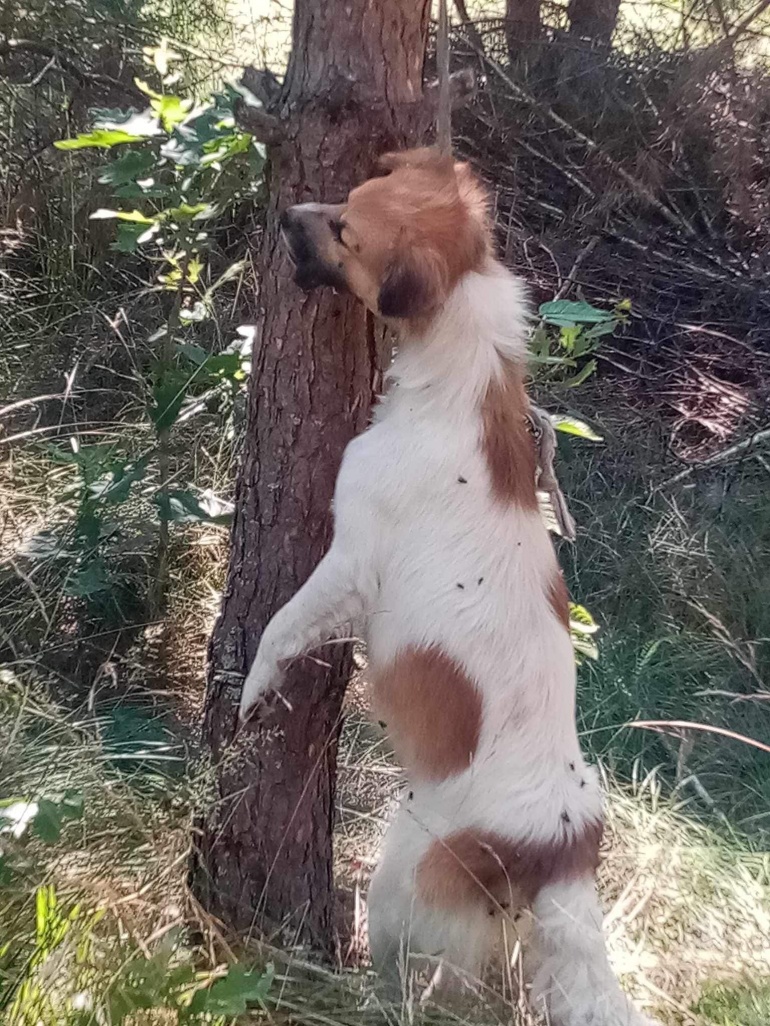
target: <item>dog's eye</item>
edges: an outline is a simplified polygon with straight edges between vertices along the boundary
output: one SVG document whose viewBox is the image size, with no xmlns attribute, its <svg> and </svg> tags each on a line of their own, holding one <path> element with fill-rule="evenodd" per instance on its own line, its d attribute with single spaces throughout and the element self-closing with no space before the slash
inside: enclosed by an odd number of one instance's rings
<svg viewBox="0 0 770 1026">
<path fill-rule="evenodd" d="M 345 226 L 342 221 L 334 220 L 329 220 L 329 227 L 335 239 L 339 242 L 344 245 L 344 242 L 342 238 L 342 233 Z"/>
</svg>

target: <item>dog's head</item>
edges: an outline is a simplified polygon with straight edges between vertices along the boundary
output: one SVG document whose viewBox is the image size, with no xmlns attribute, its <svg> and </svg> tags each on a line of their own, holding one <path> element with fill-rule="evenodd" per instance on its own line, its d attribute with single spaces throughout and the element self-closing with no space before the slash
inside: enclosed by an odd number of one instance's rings
<svg viewBox="0 0 770 1026">
<path fill-rule="evenodd" d="M 370 179 L 350 192 L 346 202 L 335 205 L 308 203 L 291 207 L 282 215 L 281 226 L 295 266 L 295 281 L 305 290 L 325 285 L 350 291 L 375 313 L 387 318 L 413 319 L 428 316 L 440 306 L 463 274 L 481 268 L 491 248 L 491 233 L 485 192 L 466 164 L 457 163 L 429 148 L 385 155 L 380 162 L 387 175 Z"/>
</svg>

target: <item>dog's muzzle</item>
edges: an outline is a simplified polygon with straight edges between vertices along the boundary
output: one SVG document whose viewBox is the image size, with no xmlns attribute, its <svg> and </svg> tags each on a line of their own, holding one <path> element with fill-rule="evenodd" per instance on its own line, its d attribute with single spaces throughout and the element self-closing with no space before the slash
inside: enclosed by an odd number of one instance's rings
<svg viewBox="0 0 770 1026">
<path fill-rule="evenodd" d="M 280 222 L 281 231 L 294 267 L 294 282 L 306 292 L 325 285 L 340 289 L 345 287 L 345 281 L 338 268 L 329 266 L 320 256 L 314 239 L 314 231 L 319 231 L 319 222 L 322 216 L 315 208 L 315 204 L 306 204 L 289 208 L 281 215 Z"/>
</svg>

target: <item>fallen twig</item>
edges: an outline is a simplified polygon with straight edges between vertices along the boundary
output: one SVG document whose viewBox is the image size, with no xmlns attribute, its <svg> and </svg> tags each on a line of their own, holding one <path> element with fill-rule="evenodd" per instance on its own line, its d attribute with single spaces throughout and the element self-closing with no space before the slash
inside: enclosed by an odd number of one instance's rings
<svg viewBox="0 0 770 1026">
<path fill-rule="evenodd" d="M 672 721 L 657 720 L 653 721 L 631 721 L 626 725 L 630 727 L 660 731 L 667 729 L 676 730 L 697 730 L 722 736 L 732 740 L 736 740 L 770 754 L 770 746 L 745 735 L 717 726 L 690 721 L 670 720 Z"/>
<path fill-rule="evenodd" d="M 554 301 L 564 299 L 574 285 L 577 274 L 581 266 L 595 250 L 600 240 L 599 235 L 595 235 L 590 238 L 588 242 L 578 253 L 566 279 L 565 279 L 554 297 Z"/>
<path fill-rule="evenodd" d="M 656 492 L 685 479 L 698 470 L 707 469 L 725 462 L 737 455 L 744 453 L 756 445 L 761 445 L 770 440 L 770 426 L 753 434 L 748 438 L 700 462 L 689 467 L 663 482 L 654 489 Z"/>
</svg>

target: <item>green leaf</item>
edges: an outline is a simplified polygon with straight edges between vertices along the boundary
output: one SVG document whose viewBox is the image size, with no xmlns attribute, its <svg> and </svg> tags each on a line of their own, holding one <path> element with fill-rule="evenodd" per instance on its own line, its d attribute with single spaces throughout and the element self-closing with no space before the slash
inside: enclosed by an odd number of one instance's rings
<svg viewBox="0 0 770 1026">
<path fill-rule="evenodd" d="M 188 343 L 180 343 L 176 346 L 180 353 L 198 368 L 195 378 L 195 383 L 199 385 L 223 380 L 240 381 L 246 377 L 243 369 L 244 359 L 241 353 L 233 351 L 227 351 L 216 354 L 209 354 L 200 346 Z"/>
<path fill-rule="evenodd" d="M 161 518 L 168 521 L 182 523 L 211 523 L 225 526 L 231 522 L 231 514 L 219 514 L 213 515 L 203 508 L 196 497 L 189 491 L 176 490 L 169 492 L 167 496 L 162 493 L 158 494 L 154 500 L 159 510 Z"/>
<path fill-rule="evenodd" d="M 204 217 L 214 216 L 218 211 L 214 205 L 202 202 L 193 205 L 185 203 L 169 208 L 164 211 L 165 216 L 178 220 L 201 219 Z"/>
<path fill-rule="evenodd" d="M 134 83 L 139 90 L 149 97 L 157 100 L 161 98 L 161 94 L 153 90 L 145 80 L 135 77 Z"/>
<path fill-rule="evenodd" d="M 254 175 L 261 174 L 266 163 L 266 149 L 264 145 L 255 141 L 252 139 L 247 154 L 252 173 Z"/>
<path fill-rule="evenodd" d="M 244 360 L 241 354 L 237 352 L 223 352 L 209 357 L 205 368 L 212 376 L 233 381 L 242 381 L 245 377 L 243 366 Z"/>
<path fill-rule="evenodd" d="M 55 148 L 66 151 L 88 148 L 110 148 L 117 145 L 135 143 L 138 137 L 135 135 L 120 129 L 96 129 L 89 133 L 82 134 L 70 139 L 54 141 Z"/>
<path fill-rule="evenodd" d="M 233 965 L 225 976 L 217 980 L 209 987 L 197 991 L 193 997 L 187 1012 L 192 1015 L 209 1014 L 227 1017 L 232 1017 L 244 1014 L 249 1003 L 264 1001 L 272 984 L 273 972 L 270 966 L 263 974 L 256 971 L 249 972 L 239 965 Z"/>
<path fill-rule="evenodd" d="M 203 268 L 203 264 L 198 257 L 193 256 L 188 262 L 187 267 L 187 281 L 194 286 L 199 281 L 201 272 Z"/>
<path fill-rule="evenodd" d="M 582 660 L 582 658 L 587 658 L 594 661 L 598 660 L 600 655 L 598 647 L 591 639 L 573 634 L 572 639 L 573 650 L 575 654 L 578 665 Z"/>
<path fill-rule="evenodd" d="M 129 1016 L 134 1020 L 136 1011 L 141 1010 L 173 1006 L 173 995 L 169 994 L 168 980 L 169 972 L 168 967 L 171 951 L 167 949 L 162 949 L 149 958 L 138 957 L 126 963 L 110 988 L 108 995 L 108 1003 L 111 1023 L 116 1024 L 124 1022 Z"/>
<path fill-rule="evenodd" d="M 579 373 L 570 378 L 564 380 L 561 384 L 571 388 L 579 386 L 581 384 L 596 371 L 597 363 L 592 359 L 585 364 Z"/>
<path fill-rule="evenodd" d="M 96 107 L 91 109 L 94 127 L 105 128 L 121 127 L 127 124 L 132 123 L 137 116 L 137 112 L 132 108 L 125 109 L 121 108 L 102 108 Z"/>
<path fill-rule="evenodd" d="M 104 169 L 98 180 L 104 184 L 121 185 L 125 183 L 134 182 L 140 177 L 146 177 L 151 168 L 157 164 L 158 158 L 151 150 L 130 150 Z"/>
<path fill-rule="evenodd" d="M 93 482 L 89 487 L 89 492 L 94 499 L 113 504 L 124 502 L 129 496 L 132 485 L 144 478 L 147 466 L 151 458 L 151 454 L 147 454 L 135 462 L 118 462 L 113 465 L 104 476 Z"/>
<path fill-rule="evenodd" d="M 564 433 L 592 441 L 600 442 L 604 439 L 596 433 L 589 425 L 579 419 L 563 415 L 553 415 L 551 419 L 555 429 Z"/>
<path fill-rule="evenodd" d="M 154 178 L 147 178 L 134 182 L 130 182 L 118 187 L 114 191 L 115 197 L 135 200 L 140 199 L 160 199 L 175 203 L 177 196 L 177 190 L 173 187 L 156 183 Z"/>
<path fill-rule="evenodd" d="M 599 629 L 590 612 L 581 604 L 569 603 L 569 621 L 570 635 L 577 664 L 580 664 L 584 658 L 595 660 L 599 659 L 599 649 L 592 637 Z"/>
<path fill-rule="evenodd" d="M 145 225 L 152 225 L 156 224 L 156 219 L 147 216 L 137 210 L 129 211 L 117 211 L 101 208 L 90 214 L 90 219 L 96 220 L 109 219 L 117 219 L 121 221 Z"/>
<path fill-rule="evenodd" d="M 34 819 L 33 832 L 47 844 L 57 843 L 61 835 L 61 827 L 62 819 L 60 810 L 57 804 L 42 797 L 38 802 L 38 810 Z"/>
<path fill-rule="evenodd" d="M 203 154 L 200 162 L 202 167 L 221 165 L 240 154 L 248 153 L 253 172 L 260 173 L 264 164 L 264 155 L 257 150 L 250 135 L 243 133 L 232 133 L 225 136 L 219 140 L 203 144 Z"/>
<path fill-rule="evenodd" d="M 24 805 L 28 804 L 23 797 L 12 796 L 0 799 L 0 810 L 7 809 L 16 806 Z"/>
<path fill-rule="evenodd" d="M 101 540 L 104 526 L 101 516 L 96 513 L 93 507 L 93 503 L 87 503 L 78 512 L 75 523 L 75 534 L 78 541 L 84 542 L 88 548 L 95 548 Z"/>
<path fill-rule="evenodd" d="M 574 353 L 575 349 L 575 344 L 579 336 L 583 329 L 580 325 L 561 326 L 559 337 L 559 344 L 569 353 Z"/>
<path fill-rule="evenodd" d="M 118 224 L 116 240 L 111 244 L 111 249 L 118 252 L 129 253 L 136 252 L 148 231 L 145 225 L 141 224 L 122 222 Z"/>
<path fill-rule="evenodd" d="M 171 137 L 161 150 L 161 154 L 179 167 L 203 167 L 217 160 L 224 160 L 251 147 L 251 136 L 235 129 L 232 113 L 232 100 L 227 103 L 220 98 L 215 98 L 213 105 L 195 114 L 175 127 Z"/>
<path fill-rule="evenodd" d="M 60 534 L 53 530 L 47 529 L 39 532 L 31 537 L 24 546 L 23 553 L 26 558 L 33 560 L 42 560 L 68 558 L 72 558 L 73 552 Z"/>
<path fill-rule="evenodd" d="M 552 355 L 548 355 L 544 356 L 530 353 L 529 362 L 536 365 L 558 366 L 565 367 L 572 367 L 576 366 L 575 360 L 569 357 Z"/>
<path fill-rule="evenodd" d="M 210 356 L 205 349 L 197 344 L 187 343 L 179 343 L 177 346 L 178 351 L 194 364 L 199 367 L 203 365 Z"/>
<path fill-rule="evenodd" d="M 589 329 L 580 328 L 578 337 L 575 340 L 572 351 L 572 354 L 575 359 L 579 359 L 596 350 L 599 344 L 597 339 L 592 336 Z M 614 330 L 614 324 L 611 324 L 611 330 Z M 600 325 L 597 327 L 604 327 L 604 325 Z M 567 329 L 561 329 L 562 331 Z"/>
<path fill-rule="evenodd" d="M 13 866 L 9 857 L 4 855 L 0 854 L 0 887 L 5 887 L 14 882 L 15 871 Z M 8 947 L 4 946 L 0 947 L 0 960 L 6 953 L 10 949 L 10 944 Z"/>
<path fill-rule="evenodd" d="M 77 820 L 82 818 L 84 810 L 84 798 L 82 793 L 74 791 L 67 791 L 64 796 L 60 804 L 60 809 L 62 820 Z"/>
<path fill-rule="evenodd" d="M 151 100 L 151 108 L 158 116 L 166 132 L 172 132 L 174 127 L 184 121 L 189 113 L 192 106 L 192 100 L 184 100 L 174 95 L 164 95 Z"/>
<path fill-rule="evenodd" d="M 66 593 L 74 597 L 87 598 L 110 589 L 110 584 L 106 567 L 100 559 L 93 559 L 79 570 L 68 581 L 64 589 Z"/>
<path fill-rule="evenodd" d="M 158 432 L 169 428 L 175 423 L 185 398 L 190 382 L 190 375 L 178 369 L 170 368 L 165 370 L 162 376 L 154 385 L 152 391 L 153 401 L 148 410 L 149 415 Z"/>
<path fill-rule="evenodd" d="M 599 628 L 591 614 L 584 606 L 570 602 L 569 608 L 570 624 L 570 629 L 578 634 L 589 635 L 596 633 Z"/>
<path fill-rule="evenodd" d="M 105 148 L 136 142 L 159 134 L 160 130 L 156 120 L 148 111 L 138 113 L 134 110 L 124 111 L 106 111 L 100 111 L 95 121 L 93 130 L 89 133 L 81 134 L 74 138 L 55 142 L 55 147 L 62 150 L 74 150 L 92 147 Z"/>
<path fill-rule="evenodd" d="M 597 309 L 590 304 L 582 301 L 554 300 L 541 305 L 539 309 L 540 316 L 546 323 L 560 327 L 570 327 L 582 324 L 595 324 L 616 319 L 614 313 Z"/>
<path fill-rule="evenodd" d="M 585 329 L 585 337 L 590 340 L 595 340 L 601 337 L 612 334 L 616 330 L 618 323 L 618 319 L 613 317 L 611 320 L 605 321 L 597 324 L 590 328 Z"/>
</svg>

